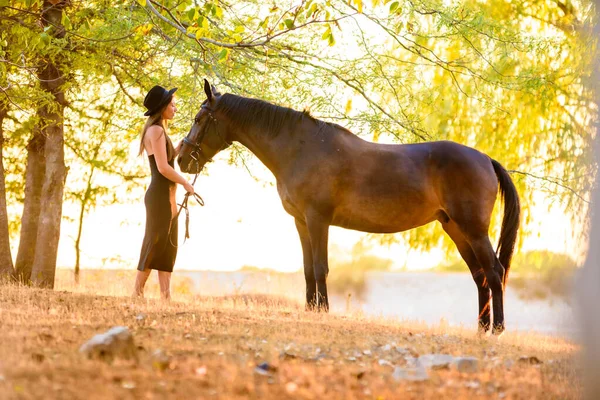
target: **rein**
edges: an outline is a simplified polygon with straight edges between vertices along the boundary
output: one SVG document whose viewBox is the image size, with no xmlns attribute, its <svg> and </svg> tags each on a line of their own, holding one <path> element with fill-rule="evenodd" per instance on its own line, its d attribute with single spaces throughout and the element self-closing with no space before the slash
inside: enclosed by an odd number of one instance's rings
<svg viewBox="0 0 600 400">
<path fill-rule="evenodd" d="M 178 219 L 180 214 L 183 208 L 185 211 L 186 217 L 186 221 L 185 225 L 186 229 L 185 232 L 184 243 L 190 237 L 189 232 L 189 214 L 188 203 L 190 196 L 193 196 L 200 206 L 204 206 L 205 205 L 204 201 L 200 195 L 194 192 L 193 195 L 188 192 L 186 192 L 183 200 L 181 204 L 177 204 L 180 206 L 178 211 L 174 219 Z M 179 245 L 172 243 L 171 233 L 172 225 L 171 223 L 168 234 L 170 244 L 178 249 Z M 196 173 L 193 181 L 191 185 L 193 188 L 199 174 L 200 173 Z"/>
</svg>

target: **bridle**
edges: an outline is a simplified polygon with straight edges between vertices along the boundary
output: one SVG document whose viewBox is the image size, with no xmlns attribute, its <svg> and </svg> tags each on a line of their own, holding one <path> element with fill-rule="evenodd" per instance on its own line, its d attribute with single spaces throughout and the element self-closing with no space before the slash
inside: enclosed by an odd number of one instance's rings
<svg viewBox="0 0 600 400">
<path fill-rule="evenodd" d="M 203 104 L 200 109 L 206 111 L 209 121 L 193 143 L 187 136 L 182 141 L 193 149 L 190 153 L 190 157 L 196 162 L 196 170 L 199 170 L 200 157 L 204 159 L 205 163 L 212 162 L 212 157 L 207 157 L 202 150 L 202 143 L 207 133 L 212 122 L 215 128 L 215 131 L 223 143 L 221 150 L 231 145 L 219 132 L 218 126 L 219 127 L 217 119 L 213 115 L 214 111 L 205 104 Z M 194 117 L 194 124 L 200 124 L 198 117 Z"/>
<path fill-rule="evenodd" d="M 215 125 L 215 130 L 217 134 L 223 142 L 222 148 L 228 147 L 231 143 L 227 142 L 219 132 L 218 129 L 217 119 L 213 116 L 213 112 L 205 103 L 200 108 L 207 111 L 208 117 L 210 121 L 206 125 L 194 143 L 186 136 L 182 142 L 194 149 L 190 152 L 190 156 L 196 163 L 196 171 L 198 171 L 195 175 L 192 184 L 193 187 L 200 172 L 199 164 L 201 156 L 205 161 L 205 164 L 213 161 L 211 157 L 207 157 L 202 150 L 201 145 L 208 130 L 211 122 Z M 189 197 L 193 196 L 196 201 L 202 206 L 204 206 L 204 201 L 201 196 L 196 193 L 191 194 L 186 192 L 183 200 L 176 215 L 175 219 L 177 220 L 183 208 L 185 210 L 186 218 L 186 228 L 184 242 L 189 238 L 189 212 L 188 205 Z M 179 247 L 172 242 L 171 233 L 171 228 L 170 226 L 168 235 L 170 244 L 175 247 Z M 194 121 L 195 124 L 199 124 L 199 119 L 195 116 Z"/>
</svg>

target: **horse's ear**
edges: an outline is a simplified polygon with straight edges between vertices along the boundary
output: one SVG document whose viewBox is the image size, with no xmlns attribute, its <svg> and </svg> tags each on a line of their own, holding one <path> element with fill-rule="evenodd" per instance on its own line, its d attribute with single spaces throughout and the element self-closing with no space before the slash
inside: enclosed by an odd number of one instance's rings
<svg viewBox="0 0 600 400">
<path fill-rule="evenodd" d="M 222 95 L 220 93 L 215 86 L 216 85 L 211 85 L 212 90 L 213 94 L 213 95 L 218 96 Z"/>
<path fill-rule="evenodd" d="M 209 83 L 205 78 L 204 80 L 204 90 L 208 100 L 210 103 L 213 99 L 214 95 L 212 91 L 211 87 Z"/>
</svg>

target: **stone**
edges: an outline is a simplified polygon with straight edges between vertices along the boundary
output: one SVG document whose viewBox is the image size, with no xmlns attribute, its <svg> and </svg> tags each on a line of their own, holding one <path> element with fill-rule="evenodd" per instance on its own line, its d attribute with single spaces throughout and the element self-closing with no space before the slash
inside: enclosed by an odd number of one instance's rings
<svg viewBox="0 0 600 400">
<path fill-rule="evenodd" d="M 134 343 L 133 337 L 127 327 L 117 326 L 101 334 L 97 334 L 79 348 L 79 352 L 89 358 L 94 359 L 99 359 L 105 361 L 110 362 L 116 358 L 131 359 L 137 359 L 137 349 Z"/>
<path fill-rule="evenodd" d="M 479 360 L 474 357 L 458 357 L 453 361 L 458 371 L 462 373 L 476 373 L 479 369 Z"/>
<path fill-rule="evenodd" d="M 519 363 L 534 365 L 542 364 L 543 363 L 540 359 L 535 356 L 521 356 L 518 360 Z"/>
<path fill-rule="evenodd" d="M 379 359 L 378 362 L 379 365 L 382 366 L 389 366 L 394 367 L 394 365 L 390 362 L 384 359 Z"/>
<path fill-rule="evenodd" d="M 417 365 L 421 365 L 425 368 L 436 369 L 448 369 L 453 361 L 454 357 L 450 355 L 444 354 L 428 354 L 424 355 L 420 355 L 416 361 Z"/>
<path fill-rule="evenodd" d="M 425 381 L 429 379 L 429 376 L 426 370 L 423 366 L 418 366 L 414 368 L 406 368 L 396 367 L 392 375 L 393 378 L 397 381 Z"/>
<path fill-rule="evenodd" d="M 158 349 L 152 353 L 152 365 L 154 369 L 159 371 L 163 371 L 169 368 L 171 360 L 171 359 L 163 350 L 159 349 Z"/>
</svg>

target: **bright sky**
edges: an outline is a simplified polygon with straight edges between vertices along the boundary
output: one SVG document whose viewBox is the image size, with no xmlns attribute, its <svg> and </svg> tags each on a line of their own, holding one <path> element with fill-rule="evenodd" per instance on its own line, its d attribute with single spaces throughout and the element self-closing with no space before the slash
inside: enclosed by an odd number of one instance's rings
<svg viewBox="0 0 600 400">
<path fill-rule="evenodd" d="M 248 166 L 258 182 L 242 167 L 227 165 L 227 154 L 222 154 L 215 162 L 207 166 L 209 175 L 199 177 L 196 186 L 206 203 L 205 207 L 191 206 L 190 239 L 180 247 L 175 269 L 209 270 L 236 270 L 246 265 L 291 272 L 302 268 L 301 250 L 293 219 L 283 209 L 270 172 L 255 158 Z M 136 268 L 144 230 L 145 211 L 143 201 L 141 190 L 138 204 L 103 207 L 92 210 L 85 220 L 82 244 L 82 268 Z M 574 241 L 568 218 L 556 209 L 547 212 L 547 203 L 543 202 L 534 211 L 534 234 L 526 239 L 522 250 L 545 249 L 573 254 L 579 246 Z M 445 256 L 440 250 L 424 253 L 407 249 L 402 243 L 390 246 L 374 246 L 370 253 L 393 260 L 393 268 L 422 269 L 432 267 L 443 261 Z M 330 233 L 330 258 L 342 259 L 350 257 L 352 247 L 364 237 L 364 233 L 332 227 Z M 58 267 L 73 267 L 75 262 L 74 243 L 77 226 L 74 222 L 63 221 L 58 257 Z M 180 219 L 180 244 L 184 238 L 184 215 Z M 178 190 L 178 199 L 182 198 L 184 192 L 181 186 Z"/>
</svg>

